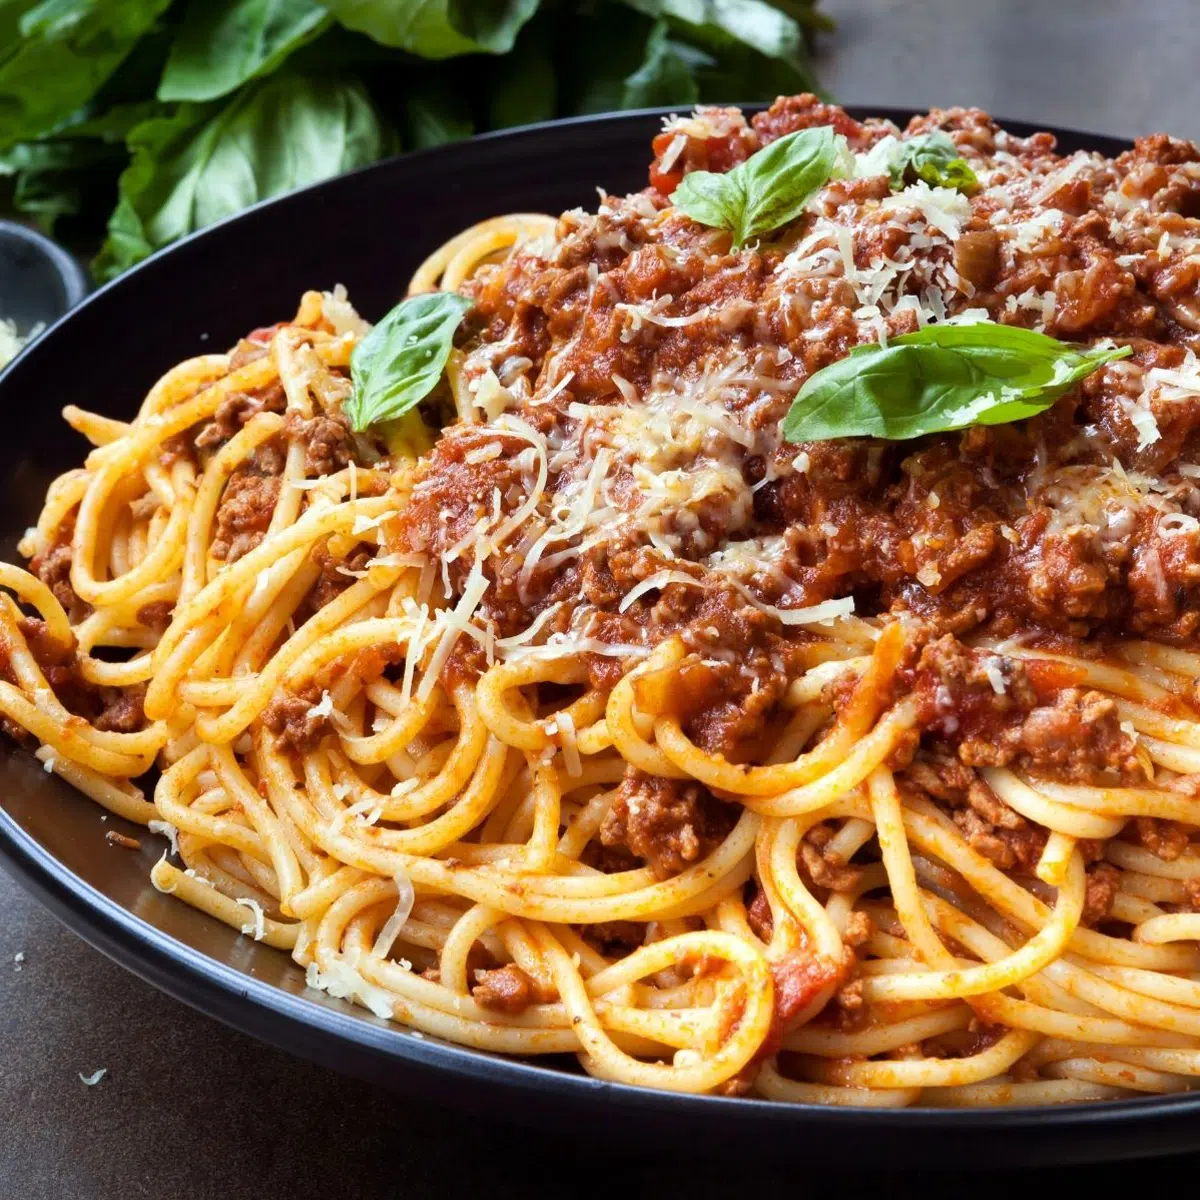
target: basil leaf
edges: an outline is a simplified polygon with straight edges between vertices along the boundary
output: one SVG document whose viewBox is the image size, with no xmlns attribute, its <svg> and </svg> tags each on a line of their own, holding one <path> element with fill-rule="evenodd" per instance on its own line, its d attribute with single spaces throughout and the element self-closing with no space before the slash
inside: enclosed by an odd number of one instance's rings
<svg viewBox="0 0 1200 1200">
<path fill-rule="evenodd" d="M 172 46 L 157 92 L 160 101 L 208 101 L 229 94 L 254 77 L 269 75 L 295 50 L 320 34 L 332 23 L 328 13 L 316 0 L 190 0 Z"/>
<path fill-rule="evenodd" d="M 132 129 L 127 140 L 134 157 L 120 178 L 118 205 L 109 222 L 109 236 L 93 268 L 99 278 L 110 278 L 172 241 L 267 198 L 375 161 L 393 150 L 396 140 L 378 117 L 362 84 L 304 77 L 287 72 L 241 89 L 230 103 L 182 104 L 170 115 L 147 120 Z"/>
<path fill-rule="evenodd" d="M 124 139 L 129 130 L 152 114 L 154 104 L 117 105 L 98 116 L 89 118 L 83 110 L 37 141 L 21 141 L 0 154 L 0 176 L 13 176 L 12 207 L 36 219 L 42 229 L 53 236 L 59 220 L 87 212 L 94 217 L 111 207 L 118 177 L 129 158 Z M 86 227 L 86 235 L 94 239 L 98 228 L 95 220 Z"/>
<path fill-rule="evenodd" d="M 350 358 L 354 392 L 345 405 L 345 413 L 355 431 L 362 431 L 371 425 L 402 416 L 430 393 L 441 378 L 463 315 L 474 305 L 472 300 L 453 292 L 430 292 L 407 298 L 394 307 L 355 348 Z"/>
<path fill-rule="evenodd" d="M 670 38 L 667 23 L 661 19 L 652 27 L 646 42 L 644 59 L 640 66 L 625 79 L 620 102 L 620 108 L 637 108 L 684 104 L 695 105 L 699 99 L 699 88 L 694 77 L 696 69 L 714 65 L 714 60 L 702 52 Z"/>
<path fill-rule="evenodd" d="M 409 149 L 421 149 L 464 139 L 475 133 L 472 114 L 462 88 L 441 69 L 430 71 L 412 71 L 410 81 L 404 92 L 398 116 L 405 147 Z"/>
<path fill-rule="evenodd" d="M 14 175 L 16 179 L 12 193 L 12 204 L 15 209 L 36 219 L 42 229 L 52 236 L 59 218 L 75 216 L 83 210 L 89 198 L 94 198 L 103 189 L 114 189 L 118 174 L 128 158 L 122 145 L 114 145 L 98 139 L 49 139 L 38 142 L 21 142 L 0 154 L 0 176 Z"/>
<path fill-rule="evenodd" d="M 927 135 L 920 135 L 901 142 L 889 169 L 889 176 L 893 190 L 898 190 L 919 179 L 930 185 L 952 188 L 969 195 L 979 188 L 978 179 L 966 160 L 961 157 L 953 141 L 943 131 L 935 131 Z"/>
<path fill-rule="evenodd" d="M 724 174 L 701 171 L 693 171 L 686 175 L 671 198 L 673 204 L 693 220 L 705 225 L 735 231 L 735 249 L 740 245 L 742 238 L 740 230 L 747 199 L 741 178 L 732 171 Z"/>
<path fill-rule="evenodd" d="M 115 4 L 108 0 L 7 0 L 0 4 L 0 149 L 49 131 L 86 104 L 117 69 L 145 34 L 151 31 L 171 0 L 126 0 Z"/>
<path fill-rule="evenodd" d="M 887 345 L 857 346 L 848 356 L 815 373 L 804 383 L 783 422 L 783 435 L 788 442 L 822 441 L 841 437 L 870 436 L 896 441 L 977 425 L 991 425 L 1021 420 L 1045 411 L 1072 386 L 1105 363 L 1131 355 L 1131 346 L 1081 349 L 1032 330 L 988 322 L 965 325 L 935 325 L 895 338 Z"/>
<path fill-rule="evenodd" d="M 558 73 L 553 38 L 555 31 L 552 20 L 544 11 L 522 29 L 511 52 L 491 62 L 484 86 L 487 127 L 497 129 L 535 123 L 558 116 Z"/>
<path fill-rule="evenodd" d="M 768 59 L 788 66 L 793 81 L 789 86 L 790 92 L 819 90 L 806 50 L 804 25 L 815 26 L 824 24 L 806 1 L 774 4 L 761 0 L 622 0 L 626 5 L 654 19 L 665 19 L 673 30 L 694 45 L 719 56 L 727 50 L 744 47 Z M 752 92 L 765 98 L 778 94 L 763 86 L 760 74 L 751 81 Z M 723 92 L 719 96 L 727 100 L 731 93 Z"/>
<path fill-rule="evenodd" d="M 397 47 L 426 58 L 438 59 L 479 52 L 504 54 L 512 49 L 518 32 L 537 10 L 540 0 L 325 0 L 325 6 L 343 26 L 364 33 L 383 45 Z"/>
<path fill-rule="evenodd" d="M 841 151 L 832 126 L 823 126 L 790 133 L 753 154 L 749 159 L 725 173 L 693 172 L 686 175 L 671 199 L 676 208 L 700 223 L 733 231 L 733 249 L 739 249 L 747 239 L 768 233 L 797 218 L 812 195 L 828 181 L 841 159 Z"/>
</svg>

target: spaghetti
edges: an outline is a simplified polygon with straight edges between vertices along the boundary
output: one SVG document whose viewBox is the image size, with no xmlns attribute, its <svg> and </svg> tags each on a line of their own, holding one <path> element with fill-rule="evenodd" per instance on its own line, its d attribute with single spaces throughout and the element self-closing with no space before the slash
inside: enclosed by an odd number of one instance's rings
<svg viewBox="0 0 1200 1200">
<path fill-rule="evenodd" d="M 0 564 L 0 717 L 44 764 L 111 812 L 171 836 L 153 884 L 296 960 L 312 985 L 418 1031 L 502 1055 L 574 1054 L 591 1075 L 659 1089 L 876 1106 L 1044 1104 L 1186 1090 L 1200 1066 L 1200 712 L 1200 591 L 1197 316 L 1199 154 L 1188 144 L 1152 137 L 1115 162 L 1008 135 L 977 110 L 931 113 L 902 135 L 947 131 L 981 183 L 972 197 L 919 180 L 897 190 L 876 164 L 896 129 L 796 97 L 747 122 L 735 109 L 699 110 L 657 138 L 649 190 L 555 219 L 520 213 L 475 225 L 431 255 L 410 290 L 461 290 L 474 300 L 439 389 L 407 417 L 358 433 L 344 420 L 352 351 L 368 330 L 341 292 L 305 294 L 295 318 L 167 371 L 130 422 L 69 408 L 65 419 L 94 446 L 81 467 L 58 478 L 21 547 L 32 569 Z M 973 313 L 1078 341 L 1106 337 L 1135 346 L 1034 420 L 892 443 L 866 438 L 788 446 L 778 423 L 803 380 L 853 347 Z M 723 171 L 786 132 L 828 124 L 855 165 L 828 183 L 777 236 L 732 252 L 728 233 L 690 221 L 668 198 L 691 170 Z"/>
</svg>

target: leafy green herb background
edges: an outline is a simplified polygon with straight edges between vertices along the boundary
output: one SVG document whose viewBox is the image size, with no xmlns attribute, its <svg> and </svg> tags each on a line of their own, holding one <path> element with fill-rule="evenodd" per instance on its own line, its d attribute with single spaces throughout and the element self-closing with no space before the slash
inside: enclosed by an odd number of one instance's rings
<svg viewBox="0 0 1200 1200">
<path fill-rule="evenodd" d="M 45 230 L 76 245 L 101 245 L 92 270 L 99 280 L 111 279 L 163 245 L 260 200 L 412 148 L 430 146 L 489 130 L 551 118 L 626 108 L 765 98 L 815 87 L 808 61 L 809 39 L 827 23 L 808 0 L 321 0 L 0 0 L 0 204 L 36 220 Z"/>
</svg>

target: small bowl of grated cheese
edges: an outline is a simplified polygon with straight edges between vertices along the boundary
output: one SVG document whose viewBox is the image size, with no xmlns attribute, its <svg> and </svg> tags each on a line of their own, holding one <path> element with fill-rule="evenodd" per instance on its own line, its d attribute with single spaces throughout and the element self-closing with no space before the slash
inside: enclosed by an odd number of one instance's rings
<svg viewBox="0 0 1200 1200">
<path fill-rule="evenodd" d="M 35 230 L 13 222 L 0 220 L 0 370 L 4 369 L 23 347 L 83 299 L 88 290 L 88 279 L 82 268 L 67 251 Z"/>
</svg>

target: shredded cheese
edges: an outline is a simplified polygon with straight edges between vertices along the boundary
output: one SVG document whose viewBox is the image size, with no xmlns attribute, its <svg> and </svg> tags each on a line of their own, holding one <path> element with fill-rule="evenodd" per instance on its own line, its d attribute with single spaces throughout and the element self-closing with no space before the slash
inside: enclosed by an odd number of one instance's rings
<svg viewBox="0 0 1200 1200">
<path fill-rule="evenodd" d="M 415 893 L 412 882 L 407 875 L 398 872 L 394 877 L 397 890 L 397 906 L 380 930 L 373 947 L 372 952 L 375 956 L 386 959 L 390 954 L 396 940 L 410 916 L 415 902 Z"/>
<path fill-rule="evenodd" d="M 179 855 L 179 832 L 176 826 L 164 820 L 153 819 L 148 822 L 148 827 L 150 831 L 166 837 L 170 844 L 171 853 L 177 856 Z"/>
<path fill-rule="evenodd" d="M 252 923 L 241 926 L 240 931 L 243 935 L 253 935 L 255 941 L 263 941 L 265 929 L 265 916 L 261 906 L 254 898 L 242 897 L 237 897 L 236 902 L 239 906 L 247 908 L 253 915 Z"/>
</svg>

